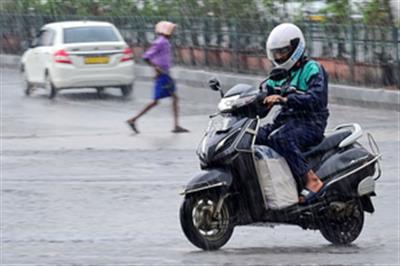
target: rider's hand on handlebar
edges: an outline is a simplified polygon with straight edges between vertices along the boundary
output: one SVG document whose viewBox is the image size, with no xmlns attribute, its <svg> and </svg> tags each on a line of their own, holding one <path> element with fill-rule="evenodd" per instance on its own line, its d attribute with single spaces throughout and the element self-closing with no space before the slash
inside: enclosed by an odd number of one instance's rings
<svg viewBox="0 0 400 266">
<path fill-rule="evenodd" d="M 279 95 L 271 95 L 264 98 L 263 103 L 264 104 L 269 108 L 271 108 L 274 104 L 278 104 L 285 103 L 287 102 L 287 98 Z"/>
</svg>

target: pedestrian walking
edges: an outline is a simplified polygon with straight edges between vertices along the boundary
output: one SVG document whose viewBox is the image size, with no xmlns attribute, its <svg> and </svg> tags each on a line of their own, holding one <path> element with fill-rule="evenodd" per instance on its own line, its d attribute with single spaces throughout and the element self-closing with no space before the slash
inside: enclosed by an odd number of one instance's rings
<svg viewBox="0 0 400 266">
<path fill-rule="evenodd" d="M 154 68 L 156 74 L 155 78 L 153 96 L 153 100 L 148 104 L 136 115 L 126 121 L 130 127 L 135 133 L 139 133 L 137 126 L 137 120 L 146 113 L 158 104 L 159 100 L 168 97 L 172 97 L 172 106 L 174 122 L 174 126 L 172 130 L 173 133 L 179 133 L 190 132 L 179 125 L 178 116 L 179 109 L 178 106 L 178 97 L 176 93 L 176 87 L 175 82 L 171 77 L 169 72 L 171 67 L 172 60 L 171 51 L 171 44 L 169 40 L 171 37 L 176 26 L 174 23 L 167 21 L 159 21 L 155 27 L 155 31 L 158 36 L 153 42 L 150 48 L 144 53 L 143 58 L 148 64 Z"/>
</svg>

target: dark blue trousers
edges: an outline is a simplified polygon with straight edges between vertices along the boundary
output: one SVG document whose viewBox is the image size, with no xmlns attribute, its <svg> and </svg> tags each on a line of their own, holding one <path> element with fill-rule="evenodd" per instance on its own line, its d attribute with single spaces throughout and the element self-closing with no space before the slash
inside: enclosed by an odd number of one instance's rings
<svg viewBox="0 0 400 266">
<path fill-rule="evenodd" d="M 306 148 L 306 147 L 316 145 L 322 141 L 323 137 L 324 129 L 317 126 L 314 123 L 295 119 L 291 120 L 289 119 L 283 125 L 275 124 L 269 124 L 260 128 L 256 139 L 256 144 L 269 146 L 286 159 L 287 162 L 297 183 L 299 191 L 304 188 L 305 181 L 304 178 L 305 174 L 311 169 L 301 152 Z"/>
</svg>

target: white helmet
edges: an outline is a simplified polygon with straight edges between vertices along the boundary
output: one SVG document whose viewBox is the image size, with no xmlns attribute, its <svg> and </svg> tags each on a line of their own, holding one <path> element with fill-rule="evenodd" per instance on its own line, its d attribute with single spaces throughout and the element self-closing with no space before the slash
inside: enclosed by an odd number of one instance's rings
<svg viewBox="0 0 400 266">
<path fill-rule="evenodd" d="M 270 33 L 266 43 L 266 48 L 268 59 L 272 61 L 275 66 L 290 70 L 302 56 L 305 50 L 305 40 L 302 32 L 296 25 L 289 23 L 282 23 L 274 28 Z M 279 60 L 275 57 L 277 53 L 287 53 L 289 57 L 285 60 Z"/>
</svg>

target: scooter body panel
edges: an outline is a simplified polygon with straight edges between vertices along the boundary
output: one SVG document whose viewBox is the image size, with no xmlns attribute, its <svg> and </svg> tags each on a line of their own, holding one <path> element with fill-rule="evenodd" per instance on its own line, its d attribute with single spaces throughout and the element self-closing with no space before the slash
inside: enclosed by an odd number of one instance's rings
<svg viewBox="0 0 400 266">
<path fill-rule="evenodd" d="M 220 168 L 213 169 L 207 170 L 201 173 L 192 179 L 186 186 L 182 194 L 186 194 L 185 195 L 200 191 L 222 186 L 226 187 L 230 187 L 232 183 L 232 174 L 226 169 Z"/>
<path fill-rule="evenodd" d="M 316 174 L 323 180 L 330 178 L 339 174 L 356 168 L 367 162 L 373 158 L 371 154 L 361 146 L 353 146 L 342 150 L 338 150 L 323 162 L 320 167 L 316 170 Z"/>
</svg>

